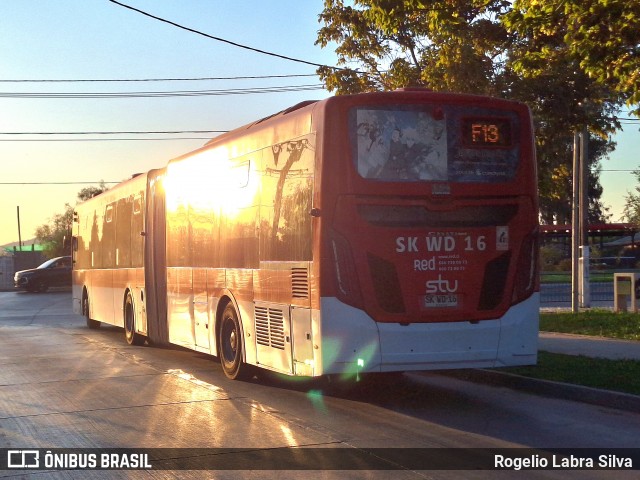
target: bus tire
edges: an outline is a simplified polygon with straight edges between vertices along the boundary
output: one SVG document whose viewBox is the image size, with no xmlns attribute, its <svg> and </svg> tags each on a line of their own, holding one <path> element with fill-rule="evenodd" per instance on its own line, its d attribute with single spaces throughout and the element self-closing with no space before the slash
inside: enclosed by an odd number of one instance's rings
<svg viewBox="0 0 640 480">
<path fill-rule="evenodd" d="M 85 290 L 83 295 L 82 302 L 82 313 L 86 320 L 86 324 L 88 328 L 92 329 L 96 329 L 101 326 L 101 322 L 91 319 L 90 317 L 89 300 L 88 295 Z"/>
<path fill-rule="evenodd" d="M 144 344 L 144 337 L 136 332 L 135 311 L 133 302 L 133 298 L 130 292 L 128 292 L 125 298 L 124 307 L 124 323 L 126 340 L 128 344 L 138 346 Z"/>
<path fill-rule="evenodd" d="M 238 315 L 235 308 L 230 301 L 226 306 L 222 314 L 218 331 L 219 358 L 225 376 L 232 380 L 246 378 L 248 377 L 249 366 L 243 363 L 243 341 L 242 332 Z"/>
</svg>

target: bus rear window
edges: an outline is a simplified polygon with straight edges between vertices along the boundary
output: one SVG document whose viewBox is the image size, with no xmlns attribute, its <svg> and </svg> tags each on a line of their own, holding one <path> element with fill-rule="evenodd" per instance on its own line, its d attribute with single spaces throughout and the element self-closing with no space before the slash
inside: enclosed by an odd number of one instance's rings
<svg viewBox="0 0 640 480">
<path fill-rule="evenodd" d="M 350 138 L 353 158 L 360 176 L 367 179 L 395 182 L 413 182 L 420 181 L 493 183 L 511 181 L 515 176 L 519 161 L 519 122 L 516 112 L 497 111 L 484 107 L 435 106 L 431 105 L 407 106 L 385 106 L 361 106 L 351 110 L 349 120 Z"/>
</svg>

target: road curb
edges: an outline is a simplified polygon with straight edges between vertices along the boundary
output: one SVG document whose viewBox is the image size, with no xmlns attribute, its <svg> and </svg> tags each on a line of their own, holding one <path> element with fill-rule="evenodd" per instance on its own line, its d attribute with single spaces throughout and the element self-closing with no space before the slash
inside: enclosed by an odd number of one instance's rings
<svg viewBox="0 0 640 480">
<path fill-rule="evenodd" d="M 451 377 L 473 382 L 505 387 L 524 391 L 545 396 L 563 399 L 637 413 L 640 412 L 640 396 L 589 387 L 533 378 L 491 370 L 477 369 L 473 370 L 447 371 L 441 373 Z"/>
</svg>

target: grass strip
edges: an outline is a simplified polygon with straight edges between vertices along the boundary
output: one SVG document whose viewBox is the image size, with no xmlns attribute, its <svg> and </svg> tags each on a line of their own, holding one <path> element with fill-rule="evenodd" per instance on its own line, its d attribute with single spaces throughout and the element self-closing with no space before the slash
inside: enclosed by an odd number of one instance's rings
<svg viewBox="0 0 640 480">
<path fill-rule="evenodd" d="M 538 365 L 529 367 L 514 367 L 501 370 L 528 377 L 579 385 L 638 395 L 640 395 L 640 361 L 632 360 L 615 360 L 558 354 L 546 352 L 539 352 Z M 605 337 L 619 339 L 640 341 L 640 315 L 631 313 L 616 313 L 606 310 L 595 309 L 576 313 L 569 312 L 549 313 L 540 313 L 540 330 L 544 331 Z"/>
<path fill-rule="evenodd" d="M 560 382 L 632 394 L 640 395 L 640 362 L 633 360 L 613 360 L 575 356 L 545 352 L 539 352 L 538 365 L 525 367 L 514 367 L 499 369 L 506 372 L 533 378 Z"/>
<path fill-rule="evenodd" d="M 556 313 L 541 313 L 540 318 L 540 330 L 544 331 L 606 337 L 619 339 L 640 341 L 640 314 L 624 313 L 616 313 L 604 310 L 590 310 L 585 312 L 573 313 L 568 312 Z"/>
</svg>

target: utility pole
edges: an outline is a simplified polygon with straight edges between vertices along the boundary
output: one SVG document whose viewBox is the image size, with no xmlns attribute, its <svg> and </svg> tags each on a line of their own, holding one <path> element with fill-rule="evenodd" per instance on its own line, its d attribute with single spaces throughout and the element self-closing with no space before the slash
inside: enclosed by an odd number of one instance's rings
<svg viewBox="0 0 640 480">
<path fill-rule="evenodd" d="M 576 131 L 574 135 L 573 158 L 573 184 L 572 219 L 572 312 L 578 312 L 580 307 L 585 308 L 590 307 L 589 262 L 590 255 L 588 237 L 588 157 L 587 152 L 588 132 L 585 127 L 582 132 Z"/>
<path fill-rule="evenodd" d="M 588 154 L 588 131 L 586 126 L 581 133 L 580 152 L 580 225 L 581 250 L 580 289 L 580 307 L 585 308 L 590 308 L 590 253 L 588 229 L 588 181 L 589 177 Z"/>
<path fill-rule="evenodd" d="M 572 254 L 572 312 L 577 313 L 579 310 L 579 257 L 580 231 L 579 227 L 580 221 L 580 197 L 579 193 L 580 175 L 580 170 L 579 166 L 580 160 L 580 135 L 577 130 L 574 134 L 573 157 L 573 185 L 572 208 L 572 246 L 571 250 Z"/>
<path fill-rule="evenodd" d="M 22 248 L 21 228 L 20 223 L 20 209 L 18 205 L 17 208 L 17 223 L 18 227 L 19 247 L 20 252 Z"/>
</svg>

